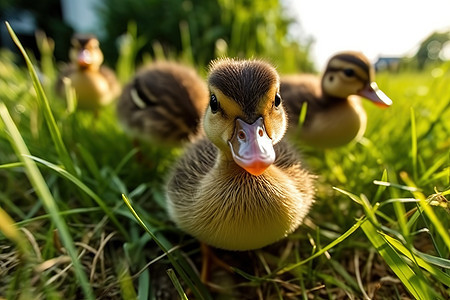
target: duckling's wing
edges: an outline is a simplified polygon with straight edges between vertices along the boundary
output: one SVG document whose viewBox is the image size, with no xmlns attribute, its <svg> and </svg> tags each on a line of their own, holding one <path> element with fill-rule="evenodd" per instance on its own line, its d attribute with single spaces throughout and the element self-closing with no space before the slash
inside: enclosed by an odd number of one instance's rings
<svg viewBox="0 0 450 300">
<path fill-rule="evenodd" d="M 293 147 L 286 141 L 281 141 L 275 145 L 274 148 L 276 155 L 276 159 L 274 165 L 284 171 L 288 176 L 291 179 L 296 183 L 296 187 L 302 192 L 305 198 L 306 202 L 311 203 L 314 201 L 313 196 L 315 192 L 314 182 L 315 180 L 315 176 L 311 174 L 305 167 L 302 162 L 301 158 L 297 150 Z"/>
<path fill-rule="evenodd" d="M 209 93 L 205 83 L 193 69 L 172 63 L 158 63 L 141 70 L 125 88 L 118 103 L 118 111 L 119 117 L 125 126 L 144 138 L 171 145 L 194 140 L 203 129 L 199 126 L 201 119 L 209 100 Z"/>
<path fill-rule="evenodd" d="M 306 107 L 307 111 L 306 119 L 304 124 L 306 125 L 311 117 L 314 115 L 317 110 L 320 110 L 322 94 L 320 84 L 320 79 L 316 76 L 308 74 L 301 75 L 294 75 L 281 78 L 280 87 L 280 92 L 284 107 L 288 116 L 289 126 L 288 131 L 290 127 L 297 127 L 302 108 L 305 102 L 308 103 Z"/>
<path fill-rule="evenodd" d="M 218 151 L 216 147 L 208 139 L 204 138 L 190 145 L 186 150 L 182 158 L 178 160 L 173 169 L 171 177 L 167 187 L 168 193 L 175 196 L 170 198 L 174 201 L 178 201 L 176 199 L 183 201 L 188 201 L 196 191 L 199 182 L 211 169 L 214 165 Z"/>
<path fill-rule="evenodd" d="M 299 165 L 300 166 L 302 164 L 299 155 L 290 144 L 282 140 L 274 146 L 276 157 L 274 164 L 276 166 L 284 170 L 284 169 L 288 169 L 293 166 L 295 165 Z"/>
<path fill-rule="evenodd" d="M 104 66 L 101 66 L 99 71 L 101 73 L 108 83 L 108 85 L 110 88 L 110 93 L 114 98 L 118 96 L 120 94 L 121 90 L 121 86 L 118 80 L 114 71 L 108 67 Z"/>
</svg>

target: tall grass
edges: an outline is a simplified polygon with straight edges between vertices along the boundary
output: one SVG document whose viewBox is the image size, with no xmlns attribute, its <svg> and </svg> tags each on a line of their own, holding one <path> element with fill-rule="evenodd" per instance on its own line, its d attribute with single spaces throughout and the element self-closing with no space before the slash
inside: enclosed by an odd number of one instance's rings
<svg viewBox="0 0 450 300">
<path fill-rule="evenodd" d="M 241 253 L 215 250 L 216 254 L 232 266 L 234 274 L 213 269 L 210 287 L 201 284 L 197 271 L 200 266 L 200 247 L 197 241 L 178 230 L 166 215 L 163 187 L 168 168 L 179 155 L 179 148 L 168 151 L 155 145 L 141 145 L 144 160 L 136 159 L 137 150 L 118 125 L 113 107 L 106 107 L 96 121 L 90 113 L 68 109 L 65 101 L 54 94 L 50 84 L 42 87 L 33 64 L 23 50 L 27 68 L 18 67 L 10 53 L 0 52 L 0 263 L 0 296 L 9 299 L 45 298 L 154 299 L 160 296 L 201 299 L 221 298 L 336 299 L 386 298 L 446 299 L 450 294 L 450 240 L 449 236 L 450 152 L 450 63 L 422 73 L 377 74 L 377 83 L 395 102 L 391 108 L 383 110 L 364 102 L 369 121 L 364 140 L 337 149 L 321 151 L 298 144 L 309 167 L 318 175 L 317 201 L 304 225 L 297 231 L 278 243 L 259 250 Z M 124 46 L 118 67 L 121 71 L 121 81 L 126 82 L 133 73 L 132 57 L 142 41 L 130 29 L 130 38 Z"/>
</svg>

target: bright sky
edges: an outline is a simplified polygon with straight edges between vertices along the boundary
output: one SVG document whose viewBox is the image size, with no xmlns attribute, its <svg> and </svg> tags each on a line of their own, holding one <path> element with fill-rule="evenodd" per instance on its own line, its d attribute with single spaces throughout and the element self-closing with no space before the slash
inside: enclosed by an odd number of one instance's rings
<svg viewBox="0 0 450 300">
<path fill-rule="evenodd" d="M 344 50 L 356 50 L 361 51 L 369 57 L 374 63 L 379 55 L 385 56 L 404 55 L 411 53 L 420 42 L 433 32 L 439 30 L 450 29 L 450 0 L 427 0 L 423 1 L 409 0 L 378 0 L 374 1 L 360 0 L 341 0 L 337 1 L 315 0 L 284 0 L 292 9 L 291 13 L 298 18 L 302 36 L 312 36 L 315 40 L 312 51 L 312 56 L 319 70 L 323 70 L 328 59 L 336 52 Z"/>
</svg>

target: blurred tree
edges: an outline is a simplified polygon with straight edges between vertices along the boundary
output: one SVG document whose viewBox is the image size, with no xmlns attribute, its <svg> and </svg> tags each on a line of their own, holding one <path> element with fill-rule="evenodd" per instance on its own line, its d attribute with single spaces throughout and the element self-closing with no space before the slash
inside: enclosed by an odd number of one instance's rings
<svg viewBox="0 0 450 300">
<path fill-rule="evenodd" d="M 418 69 L 423 70 L 428 64 L 433 63 L 439 63 L 443 61 L 443 51 L 446 45 L 450 40 L 450 31 L 445 32 L 434 32 L 421 43 L 418 50 L 413 58 L 416 60 Z"/>
<path fill-rule="evenodd" d="M 109 61 L 117 61 L 117 39 L 127 31 L 127 24 L 133 21 L 137 24 L 137 35 L 144 38 L 146 42 L 139 53 L 140 58 L 145 53 L 155 54 L 153 46 L 155 42 L 161 44 L 166 54 L 170 52 L 180 55 L 187 51 L 191 53 L 195 63 L 204 66 L 212 59 L 218 55 L 226 55 L 232 57 L 260 57 L 269 58 L 281 67 L 284 61 L 283 54 L 295 59 L 289 62 L 290 67 L 297 70 L 311 71 L 313 66 L 309 58 L 309 45 L 303 46 L 298 41 L 288 40 L 288 29 L 295 19 L 288 18 L 284 12 L 279 0 L 244 1 L 230 0 L 213 0 L 209 1 L 197 0 L 105 0 L 105 5 L 99 8 L 108 37 L 103 42 L 105 55 Z M 292 53 L 288 55 L 285 51 Z"/>
<path fill-rule="evenodd" d="M 74 30 L 62 20 L 62 14 L 60 0 L 41 0 L 37 1 L 33 0 L 0 0 L 0 17 L 7 20 L 8 13 L 13 15 L 15 10 L 21 10 L 31 12 L 35 19 L 37 28 L 43 30 L 50 37 L 54 40 L 56 45 L 54 54 L 57 60 L 67 60 L 70 43 L 69 44 L 70 38 Z M 33 49 L 36 56 L 39 57 L 39 52 L 38 52 L 34 35 L 21 37 L 19 33 L 19 37 L 24 45 L 28 48 Z"/>
<path fill-rule="evenodd" d="M 312 41 L 307 41 L 304 46 L 300 42 L 299 37 L 289 38 L 289 32 L 290 26 L 296 22 L 294 18 L 290 18 L 287 13 L 278 0 L 251 1 L 218 0 L 221 10 L 221 25 L 229 29 L 226 36 L 222 37 L 228 42 L 229 46 L 228 56 L 237 57 L 247 57 L 260 56 L 271 59 L 278 67 L 280 71 L 284 72 L 313 71 L 314 67 L 309 58 L 309 52 Z"/>
<path fill-rule="evenodd" d="M 178 55 L 182 50 L 182 44 L 180 28 L 181 21 L 187 22 L 192 46 L 198 60 L 204 60 L 211 56 L 214 52 L 214 41 L 219 37 L 223 35 L 223 28 L 217 27 L 220 22 L 220 8 L 216 1 L 210 1 L 194 0 L 190 1 L 176 0 L 133 0 L 129 1 L 117 0 L 105 0 L 105 5 L 99 8 L 107 35 L 106 39 L 102 42 L 106 59 L 115 61 L 118 55 L 117 50 L 117 38 L 127 31 L 127 27 L 130 22 L 135 22 L 137 25 L 137 35 L 144 38 L 146 42 L 140 52 L 140 56 L 144 52 L 153 54 L 153 43 L 159 42 L 166 53 L 174 50 Z"/>
</svg>

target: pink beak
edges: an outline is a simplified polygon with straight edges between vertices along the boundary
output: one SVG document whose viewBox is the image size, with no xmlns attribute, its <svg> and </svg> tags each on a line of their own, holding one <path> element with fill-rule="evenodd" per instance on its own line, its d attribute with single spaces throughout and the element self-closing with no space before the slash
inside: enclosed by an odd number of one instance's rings
<svg viewBox="0 0 450 300">
<path fill-rule="evenodd" d="M 263 118 L 261 117 L 252 124 L 248 124 L 240 119 L 236 119 L 236 124 L 234 133 L 232 137 L 228 142 L 231 150 L 234 161 L 241 167 L 251 174 L 257 176 L 263 173 L 275 160 L 275 153 L 272 142 L 267 133 L 264 126 Z"/>
<path fill-rule="evenodd" d="M 78 56 L 78 63 L 80 67 L 84 68 L 88 66 L 92 63 L 92 58 L 91 54 L 88 50 L 84 50 L 80 52 Z"/>
<path fill-rule="evenodd" d="M 373 83 L 368 84 L 356 94 L 363 97 L 371 101 L 380 107 L 384 108 L 389 107 L 393 103 L 391 99 L 383 92 L 380 90 L 375 82 L 371 82 Z"/>
</svg>

